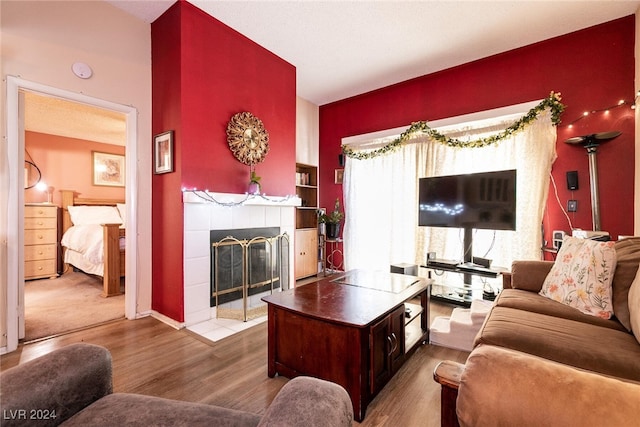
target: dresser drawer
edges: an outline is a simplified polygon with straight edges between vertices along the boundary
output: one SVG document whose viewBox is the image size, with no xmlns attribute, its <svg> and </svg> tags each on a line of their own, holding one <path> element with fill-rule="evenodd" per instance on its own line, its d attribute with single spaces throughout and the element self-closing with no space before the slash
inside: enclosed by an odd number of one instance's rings
<svg viewBox="0 0 640 427">
<path fill-rule="evenodd" d="M 26 279 L 42 277 L 50 277 L 57 276 L 56 265 L 56 259 L 51 259 L 49 260 L 29 261 L 25 261 L 25 269 L 24 274 Z"/>
<path fill-rule="evenodd" d="M 37 245 L 25 246 L 24 253 L 25 261 L 30 261 L 51 259 L 55 259 L 57 256 L 57 244 L 46 244 L 44 245 Z"/>
<path fill-rule="evenodd" d="M 24 224 L 24 229 L 57 229 L 57 219 L 54 217 L 25 217 Z"/>
<path fill-rule="evenodd" d="M 30 230 L 25 229 L 24 234 L 24 242 L 25 246 L 30 245 L 53 244 L 57 244 L 57 229 Z"/>
<path fill-rule="evenodd" d="M 26 205 L 24 213 L 26 219 L 27 217 L 36 218 L 57 218 L 57 206 L 54 205 L 50 206 L 40 206 Z"/>
</svg>

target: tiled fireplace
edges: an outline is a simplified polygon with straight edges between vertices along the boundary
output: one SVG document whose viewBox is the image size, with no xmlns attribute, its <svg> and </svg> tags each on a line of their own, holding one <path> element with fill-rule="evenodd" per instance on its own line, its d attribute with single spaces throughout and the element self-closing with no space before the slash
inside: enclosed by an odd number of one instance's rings
<svg viewBox="0 0 640 427">
<path fill-rule="evenodd" d="M 185 326 L 190 326 L 216 318 L 216 307 L 210 307 L 211 293 L 211 249 L 210 234 L 212 230 L 225 230 L 276 227 L 283 233 L 288 233 L 291 242 L 288 246 L 289 260 L 293 261 L 293 240 L 295 225 L 295 206 L 300 206 L 300 199 L 296 197 L 273 197 L 249 196 L 241 194 L 209 193 L 184 191 L 183 196 L 184 220 L 184 270 Z M 293 285 L 293 262 L 289 262 L 289 280 L 285 282 Z"/>
</svg>

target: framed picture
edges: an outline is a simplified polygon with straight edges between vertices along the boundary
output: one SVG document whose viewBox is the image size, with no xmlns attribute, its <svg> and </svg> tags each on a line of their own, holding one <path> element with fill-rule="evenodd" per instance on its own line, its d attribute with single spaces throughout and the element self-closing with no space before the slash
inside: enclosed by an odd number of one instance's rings
<svg viewBox="0 0 640 427">
<path fill-rule="evenodd" d="M 125 156 L 116 154 L 105 153 L 94 151 L 92 153 L 92 167 L 93 185 L 100 186 L 106 186 L 125 187 Z"/>
<path fill-rule="evenodd" d="M 154 138 L 154 173 L 157 174 L 169 173 L 174 171 L 173 147 L 174 145 L 174 132 L 172 130 L 156 135 Z"/>
<path fill-rule="evenodd" d="M 335 169 L 335 184 L 341 184 L 343 183 L 344 169 Z"/>
</svg>

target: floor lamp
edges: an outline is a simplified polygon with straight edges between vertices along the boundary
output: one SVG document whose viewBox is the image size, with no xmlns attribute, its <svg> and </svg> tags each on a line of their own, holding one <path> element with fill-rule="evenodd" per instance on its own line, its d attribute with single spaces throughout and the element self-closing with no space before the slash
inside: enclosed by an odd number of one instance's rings
<svg viewBox="0 0 640 427">
<path fill-rule="evenodd" d="M 581 144 L 586 148 L 589 159 L 590 188 L 591 194 L 593 231 L 601 231 L 599 198 L 598 177 L 596 153 L 597 155 L 597 147 L 601 144 L 615 138 L 622 133 L 618 131 L 605 132 L 575 137 L 566 140 L 565 142 L 571 144 Z"/>
</svg>

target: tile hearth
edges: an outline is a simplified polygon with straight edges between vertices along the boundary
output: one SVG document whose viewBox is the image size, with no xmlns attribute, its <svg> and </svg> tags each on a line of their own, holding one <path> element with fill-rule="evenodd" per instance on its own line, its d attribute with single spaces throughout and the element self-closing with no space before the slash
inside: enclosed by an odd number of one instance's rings
<svg viewBox="0 0 640 427">
<path fill-rule="evenodd" d="M 258 325 L 267 321 L 267 316 L 262 316 L 246 322 L 230 319 L 212 319 L 187 327 L 188 330 L 201 336 L 211 341 L 215 342 L 252 327 Z"/>
<path fill-rule="evenodd" d="M 255 319 L 245 322 L 229 319 L 217 319 L 215 318 L 192 325 L 187 327 L 188 330 L 208 340 L 215 342 L 252 327 L 258 325 L 267 321 L 267 316 L 262 316 Z M 319 275 L 296 281 L 295 287 L 300 286 L 324 279 L 327 276 Z"/>
</svg>

